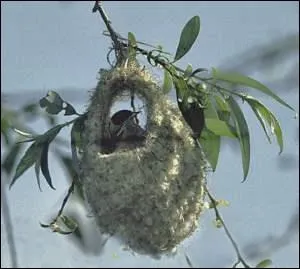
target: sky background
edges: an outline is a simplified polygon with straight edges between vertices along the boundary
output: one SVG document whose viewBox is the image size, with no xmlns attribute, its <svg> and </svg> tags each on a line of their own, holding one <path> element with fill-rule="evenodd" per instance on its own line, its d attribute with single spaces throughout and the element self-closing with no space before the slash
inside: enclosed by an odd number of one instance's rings
<svg viewBox="0 0 300 269">
<path fill-rule="evenodd" d="M 88 91 L 96 86 L 98 69 L 107 67 L 106 56 L 110 42 L 108 38 L 103 36 L 104 24 L 97 14 L 92 13 L 93 2 L 5 2 L 1 1 L 1 94 L 7 94 L 9 107 L 18 108 L 25 102 L 36 102 L 50 90 L 63 90 L 62 97 L 73 104 L 80 111 L 84 111 L 88 97 Z M 161 44 L 167 52 L 175 53 L 181 30 L 191 17 L 199 14 L 201 21 L 201 30 L 197 41 L 190 52 L 177 64 L 184 68 L 189 62 L 194 68 L 227 66 L 234 57 L 255 46 L 267 44 L 280 37 L 299 32 L 299 2 L 190 2 L 186 1 L 170 2 L 116 2 L 104 2 L 104 6 L 116 30 L 125 37 L 129 31 L 134 33 L 137 39 L 155 45 Z M 228 144 L 222 146 L 217 171 L 209 177 L 209 187 L 216 197 L 230 201 L 230 206 L 220 209 L 226 223 L 244 253 L 250 255 L 247 246 L 256 243 L 255 250 L 265 242 L 270 242 L 284 234 L 289 225 L 292 216 L 298 217 L 299 183 L 299 123 L 292 112 L 267 97 L 260 95 L 261 100 L 273 111 L 280 121 L 284 135 L 284 153 L 278 157 L 278 147 L 275 141 L 269 145 L 254 115 L 246 105 L 242 106 L 249 123 L 251 139 L 251 165 L 247 181 L 241 185 L 242 171 L 240 153 Z M 235 258 L 235 253 L 222 229 L 216 229 L 213 224 L 213 212 L 207 212 L 202 216 L 199 230 L 181 245 L 175 257 L 156 260 L 144 256 L 134 255 L 126 251 L 113 239 L 109 240 L 100 255 L 87 255 L 65 237 L 40 228 L 39 224 L 58 210 L 68 186 L 61 165 L 52 157 L 49 162 L 53 181 L 57 190 L 53 191 L 43 184 L 43 192 L 39 192 L 35 178 L 34 169 L 28 170 L 7 194 L 13 220 L 19 265 L 25 267 L 187 267 L 183 252 L 187 253 L 195 267 L 230 267 Z M 271 258 L 275 268 L 299 267 L 299 245 L 298 234 L 293 234 L 287 245 L 276 251 L 269 252 L 267 248 L 260 251 L 260 256 L 252 260 L 253 264 L 264 258 Z M 299 111 L 299 87 L 290 90 L 274 89 L 289 104 Z M 10 267 L 7 238 L 1 217 L 1 267 Z M 280 76 L 283 71 L 282 62 L 276 62 L 269 72 L 248 74 L 263 82 L 268 80 L 268 76 Z M 32 124 L 36 132 L 42 133 L 48 127 L 42 120 Z M 93 229 L 90 219 L 83 219 L 87 229 Z M 84 209 L 74 205 L 70 210 L 79 213 Z M 101 240 L 94 231 L 94 241 Z M 70 130 L 66 129 L 61 134 L 66 136 Z M 294 57 L 290 62 L 300 65 Z M 288 166 L 280 165 L 287 159 Z M 5 155 L 5 148 L 1 149 L 1 155 Z"/>
</svg>

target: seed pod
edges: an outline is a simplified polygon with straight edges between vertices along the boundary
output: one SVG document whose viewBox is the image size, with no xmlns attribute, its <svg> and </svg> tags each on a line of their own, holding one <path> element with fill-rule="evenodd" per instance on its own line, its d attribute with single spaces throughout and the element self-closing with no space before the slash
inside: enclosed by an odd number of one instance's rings
<svg viewBox="0 0 300 269">
<path fill-rule="evenodd" d="M 147 73 L 138 69 L 116 68 L 103 75 L 91 99 L 91 103 L 88 109 L 88 117 L 85 122 L 83 155 L 81 162 L 81 176 L 86 198 L 102 232 L 114 235 L 133 250 L 137 252 L 155 256 L 170 252 L 196 229 L 200 214 L 203 208 L 204 184 L 205 184 L 207 164 L 201 150 L 196 147 L 188 126 L 182 117 L 179 109 L 170 102 Z M 125 141 L 116 147 L 114 151 L 107 154 L 101 145 L 97 142 L 109 136 L 110 110 L 114 102 L 119 99 L 127 92 L 134 92 L 145 104 L 147 117 L 144 143 L 132 145 Z"/>
</svg>

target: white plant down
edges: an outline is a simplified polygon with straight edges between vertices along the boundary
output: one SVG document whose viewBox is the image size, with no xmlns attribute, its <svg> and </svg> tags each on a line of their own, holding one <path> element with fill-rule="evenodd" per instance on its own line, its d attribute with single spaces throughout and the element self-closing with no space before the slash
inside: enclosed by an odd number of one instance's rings
<svg viewBox="0 0 300 269">
<path fill-rule="evenodd" d="M 202 152 L 196 145 L 191 136 L 191 132 L 181 115 L 177 107 L 172 104 L 152 80 L 149 74 L 136 68 L 116 68 L 103 75 L 91 99 L 91 103 L 88 109 L 88 117 L 85 123 L 83 151 L 81 163 L 81 176 L 86 198 L 94 214 L 101 232 L 114 235 L 136 252 L 155 256 L 170 253 L 186 238 L 196 230 L 200 214 L 203 210 L 204 190 L 203 185 L 206 181 L 206 171 L 207 165 Z M 147 114 L 146 129 L 146 138 L 143 144 L 128 144 L 120 142 L 114 152 L 107 154 L 103 152 L 99 143 L 107 134 L 110 111 L 114 101 L 127 92 L 133 92 L 144 102 Z"/>
</svg>

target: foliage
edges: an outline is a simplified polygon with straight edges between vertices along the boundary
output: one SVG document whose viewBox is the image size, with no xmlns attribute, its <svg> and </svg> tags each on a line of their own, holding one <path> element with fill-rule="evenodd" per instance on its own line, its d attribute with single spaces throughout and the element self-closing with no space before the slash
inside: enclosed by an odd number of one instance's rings
<svg viewBox="0 0 300 269">
<path fill-rule="evenodd" d="M 200 145 L 204 151 L 213 171 L 216 170 L 222 141 L 222 137 L 228 137 L 237 141 L 240 146 L 244 176 L 243 181 L 247 178 L 250 166 L 250 151 L 251 141 L 247 122 L 237 98 L 248 104 L 255 114 L 270 144 L 271 138 L 268 127 L 275 136 L 280 149 L 279 153 L 283 152 L 283 134 L 279 122 L 271 111 L 260 101 L 247 93 L 243 92 L 240 88 L 250 88 L 267 95 L 282 105 L 294 111 L 295 110 L 266 86 L 252 78 L 233 72 L 224 72 L 214 68 L 210 70 L 200 67 L 194 68 L 190 65 L 183 69 L 174 64 L 191 50 L 200 32 L 200 18 L 196 15 L 188 21 L 182 30 L 174 58 L 170 53 L 163 50 L 162 46 L 154 46 L 138 41 L 132 32 L 128 32 L 128 38 L 123 38 L 113 30 L 110 23 L 97 0 L 92 12 L 99 11 L 108 29 L 108 34 L 114 43 L 113 49 L 116 53 L 116 67 L 120 62 L 120 58 L 124 57 L 123 50 L 127 51 L 126 58 L 130 61 L 136 61 L 138 56 L 144 56 L 151 66 L 162 68 L 164 77 L 162 87 L 163 93 L 168 94 L 175 86 L 178 106 L 192 130 L 201 130 L 191 134 Z M 51 189 L 55 189 L 50 174 L 48 164 L 48 153 L 50 145 L 64 127 L 71 125 L 71 146 L 72 158 L 66 157 L 62 153 L 58 153 L 61 161 L 67 168 L 72 179 L 72 183 L 61 208 L 56 217 L 50 224 L 41 224 L 41 226 L 62 234 L 68 234 L 77 230 L 77 223 L 67 216 L 63 215 L 63 209 L 69 197 L 75 189 L 83 197 L 78 174 L 78 164 L 77 151 L 80 146 L 80 136 L 86 115 L 77 113 L 74 107 L 63 99 L 54 91 L 49 91 L 46 96 L 40 99 L 39 104 L 49 115 L 49 119 L 63 111 L 65 116 L 75 116 L 77 117 L 63 124 L 57 124 L 52 120 L 51 129 L 42 134 L 36 134 L 21 124 L 16 118 L 16 114 L 11 111 L 2 109 L 1 126 L 1 134 L 7 144 L 12 144 L 9 133 L 12 129 L 20 135 L 25 137 L 25 141 L 20 141 L 13 146 L 1 166 L 10 174 L 17 157 L 25 143 L 32 142 L 17 165 L 10 187 L 30 168 L 34 166 L 38 185 L 40 189 L 40 171 Z M 217 208 L 221 203 L 214 199 L 206 189 L 211 202 L 210 207 L 214 209 L 216 214 L 216 226 L 224 228 L 237 253 L 238 260 L 234 267 L 241 262 L 245 267 L 249 267 L 242 257 L 223 220 Z M 257 268 L 270 266 L 270 260 L 265 260 L 257 264 Z M 37 106 L 23 108 L 23 113 L 35 111 Z M 191 117 L 198 118 L 203 115 L 204 123 L 196 120 L 190 121 Z M 186 256 L 187 263 L 192 267 L 190 259 Z M 150 51 L 144 47 L 152 47 Z"/>
</svg>

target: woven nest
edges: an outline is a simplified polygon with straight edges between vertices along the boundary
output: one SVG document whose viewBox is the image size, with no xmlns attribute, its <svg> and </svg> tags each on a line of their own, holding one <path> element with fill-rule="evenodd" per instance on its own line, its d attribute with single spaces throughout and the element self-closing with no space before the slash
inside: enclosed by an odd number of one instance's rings
<svg viewBox="0 0 300 269">
<path fill-rule="evenodd" d="M 196 229 L 203 204 L 206 164 L 202 153 L 196 146 L 190 135 L 190 130 L 182 118 L 180 112 L 162 93 L 146 72 L 136 69 L 116 68 L 103 75 L 91 99 L 83 136 L 84 140 L 83 154 L 81 162 L 81 175 L 86 198 L 96 219 L 101 232 L 115 236 L 136 252 L 155 256 L 165 253 L 169 253 Z M 146 107 L 147 118 L 146 127 L 147 133 L 145 141 L 142 145 L 133 148 L 127 147 L 109 154 L 104 154 L 99 143 L 107 132 L 107 125 L 112 105 L 125 92 L 133 92 L 143 101 Z"/>
</svg>

